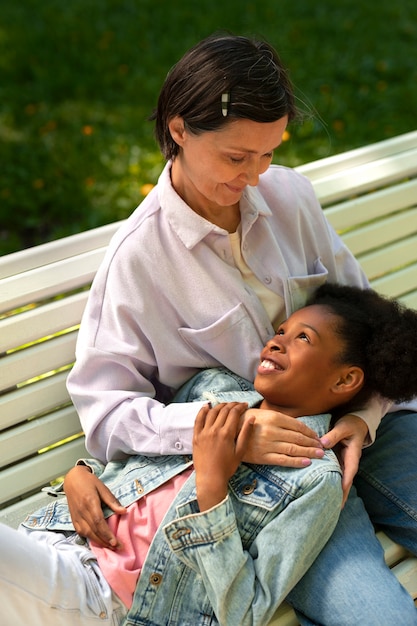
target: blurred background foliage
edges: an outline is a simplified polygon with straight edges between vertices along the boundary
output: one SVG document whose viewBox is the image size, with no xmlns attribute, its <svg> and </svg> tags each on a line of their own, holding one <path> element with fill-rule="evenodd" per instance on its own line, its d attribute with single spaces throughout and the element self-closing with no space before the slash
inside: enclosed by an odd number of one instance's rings
<svg viewBox="0 0 417 626">
<path fill-rule="evenodd" d="M 190 46 L 216 30 L 225 29 L 234 33 L 264 37 L 276 47 L 290 70 L 301 108 L 310 112 L 304 123 L 290 126 L 289 137 L 274 157 L 274 161 L 293 166 L 415 129 L 417 125 L 417 3 L 413 0 L 379 0 L 376 4 L 355 0 L 227 0 L 217 3 L 212 0 L 172 0 L 168 3 L 159 0 L 2 0 L 0 7 L 0 255 L 128 216 L 156 181 L 163 162 L 153 137 L 153 125 L 147 121 L 167 71 Z"/>
</svg>

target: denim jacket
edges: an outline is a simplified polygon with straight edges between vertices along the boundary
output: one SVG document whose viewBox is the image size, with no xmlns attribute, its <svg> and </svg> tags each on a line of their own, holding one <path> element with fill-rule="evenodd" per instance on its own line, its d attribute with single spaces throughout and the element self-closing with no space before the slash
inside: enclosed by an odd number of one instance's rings
<svg viewBox="0 0 417 626">
<path fill-rule="evenodd" d="M 153 540 L 136 587 L 132 606 L 123 622 L 127 626 L 204 626 L 215 624 L 230 626 L 268 623 L 276 609 L 310 566 L 329 538 L 337 523 L 342 499 L 340 468 L 334 453 L 327 451 L 324 458 L 315 460 L 307 468 L 297 469 L 274 466 L 242 464 L 230 481 L 228 495 L 222 502 L 201 514 L 197 505 L 194 472 L 175 498 Z M 106 467 L 93 460 L 84 460 L 109 487 L 124 506 L 128 506 L 192 464 L 191 457 L 174 456 L 156 457 L 135 456 L 122 461 L 108 463 Z M 215 368 L 198 374 L 182 388 L 176 398 L 178 402 L 206 399 L 213 403 L 227 401 L 248 401 L 250 406 L 256 406 L 261 399 L 251 384 L 223 368 Z M 57 500 L 24 521 L 27 528 L 73 531 L 66 500 Z M 321 436 L 328 430 L 330 419 L 329 414 L 299 418 Z"/>
</svg>

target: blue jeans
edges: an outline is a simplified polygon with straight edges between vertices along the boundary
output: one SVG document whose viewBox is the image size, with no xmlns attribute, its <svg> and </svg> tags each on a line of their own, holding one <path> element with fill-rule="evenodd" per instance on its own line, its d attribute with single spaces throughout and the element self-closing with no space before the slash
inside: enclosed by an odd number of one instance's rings
<svg viewBox="0 0 417 626">
<path fill-rule="evenodd" d="M 339 626 L 397 626 L 417 626 L 417 611 L 411 598 L 384 563 L 383 551 L 376 537 L 370 518 L 392 538 L 417 555 L 417 465 L 414 451 L 417 440 L 417 414 L 402 412 L 386 415 L 378 431 L 377 441 L 363 452 L 359 473 L 355 482 L 361 500 L 353 489 L 332 537 L 307 573 L 286 599 L 295 607 L 302 626 L 312 625 Z"/>
<path fill-rule="evenodd" d="M 379 527 L 392 539 L 417 556 L 417 466 L 415 452 L 417 440 L 417 413 L 409 413 L 404 411 L 387 415 L 382 421 L 377 434 L 377 440 L 374 445 L 364 450 L 358 475 L 355 480 L 358 493 L 363 500 L 367 511 L 375 525 Z"/>
</svg>

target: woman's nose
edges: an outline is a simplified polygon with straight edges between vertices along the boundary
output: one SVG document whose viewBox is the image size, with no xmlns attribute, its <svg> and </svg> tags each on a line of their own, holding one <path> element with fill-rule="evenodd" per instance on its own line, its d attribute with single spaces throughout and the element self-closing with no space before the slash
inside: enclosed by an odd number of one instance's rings
<svg viewBox="0 0 417 626">
<path fill-rule="evenodd" d="M 258 168 L 254 167 L 249 169 L 248 170 L 247 175 L 246 175 L 248 183 L 251 186 L 257 186 L 259 182 L 259 177 L 260 173 Z"/>
<path fill-rule="evenodd" d="M 254 160 L 252 160 L 246 164 L 244 170 L 241 175 L 244 178 L 245 182 L 251 186 L 255 186 L 258 185 L 259 179 L 260 174 L 262 173 L 262 169 L 260 164 Z"/>
</svg>

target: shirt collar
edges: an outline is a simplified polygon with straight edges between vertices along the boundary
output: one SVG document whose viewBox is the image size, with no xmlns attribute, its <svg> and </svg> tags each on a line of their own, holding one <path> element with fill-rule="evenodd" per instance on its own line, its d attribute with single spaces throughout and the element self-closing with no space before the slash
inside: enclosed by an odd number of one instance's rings
<svg viewBox="0 0 417 626">
<path fill-rule="evenodd" d="M 224 235 L 225 231 L 198 215 L 186 204 L 173 188 L 170 175 L 171 161 L 169 161 L 160 175 L 158 182 L 158 194 L 160 206 L 171 226 L 187 249 L 191 249 L 212 232 Z M 270 215 L 271 211 L 256 187 L 245 187 L 240 202 L 242 224 L 246 222 L 253 223 L 261 215 Z"/>
</svg>

